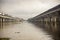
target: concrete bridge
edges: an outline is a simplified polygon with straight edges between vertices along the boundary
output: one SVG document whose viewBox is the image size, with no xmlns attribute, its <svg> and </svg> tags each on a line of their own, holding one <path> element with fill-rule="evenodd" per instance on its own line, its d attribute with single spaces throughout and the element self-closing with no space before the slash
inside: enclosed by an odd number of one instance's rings
<svg viewBox="0 0 60 40">
<path fill-rule="evenodd" d="M 8 26 L 8 23 L 19 22 L 21 21 L 21 19 L 17 17 L 13 17 L 7 14 L 4 14 L 0 12 L 0 28 L 3 28 L 3 24 L 6 24 L 6 22 Z"/>
<path fill-rule="evenodd" d="M 12 17 L 7 15 L 8 14 L 4 14 L 0 13 L 0 19 L 1 23 L 3 21 L 12 21 L 13 18 Z"/>
<path fill-rule="evenodd" d="M 57 5 L 57 6 L 50 9 L 40 14 L 33 18 L 28 19 L 28 21 L 29 21 L 42 28 L 47 31 L 54 36 L 55 40 L 60 40 L 60 34 L 59 36 L 60 32 L 60 5 Z"/>
</svg>

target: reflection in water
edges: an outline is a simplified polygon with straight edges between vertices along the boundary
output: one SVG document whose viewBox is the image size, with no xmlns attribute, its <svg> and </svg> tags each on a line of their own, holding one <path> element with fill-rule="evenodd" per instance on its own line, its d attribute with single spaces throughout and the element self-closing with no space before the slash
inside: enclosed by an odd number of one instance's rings
<svg viewBox="0 0 60 40">
<path fill-rule="evenodd" d="M 0 40 L 9 40 L 9 38 L 0 38 Z"/>
<path fill-rule="evenodd" d="M 0 38 L 10 38 L 10 40 L 52 40 L 52 36 L 51 35 L 47 35 L 47 33 L 41 29 L 36 27 L 36 26 L 28 22 L 25 21 L 21 23 L 12 24 L 14 23 L 5 23 L 7 24 L 3 23 L 3 27 L 0 31 Z"/>
<path fill-rule="evenodd" d="M 18 22 L 0 22 L 0 29 L 6 28 L 6 26 L 13 25 L 17 23 Z"/>
</svg>

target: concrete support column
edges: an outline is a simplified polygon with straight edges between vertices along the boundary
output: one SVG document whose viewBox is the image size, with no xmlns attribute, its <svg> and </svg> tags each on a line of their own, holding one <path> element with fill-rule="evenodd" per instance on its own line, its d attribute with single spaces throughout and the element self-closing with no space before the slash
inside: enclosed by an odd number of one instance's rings
<svg viewBox="0 0 60 40">
<path fill-rule="evenodd" d="M 55 16 L 51 18 L 51 24 L 52 30 L 54 33 L 57 29 L 57 17 Z"/>
<path fill-rule="evenodd" d="M 3 26 L 3 18 L 0 18 L 0 27 L 2 30 Z"/>
</svg>

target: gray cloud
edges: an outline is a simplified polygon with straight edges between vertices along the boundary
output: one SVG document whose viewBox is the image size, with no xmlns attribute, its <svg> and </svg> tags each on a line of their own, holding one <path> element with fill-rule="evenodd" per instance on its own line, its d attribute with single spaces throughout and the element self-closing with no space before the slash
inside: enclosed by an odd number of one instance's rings
<svg viewBox="0 0 60 40">
<path fill-rule="evenodd" d="M 3 11 L 5 13 L 9 14 L 13 16 L 21 17 L 22 18 L 27 19 L 31 17 L 33 17 L 51 8 L 59 4 L 60 4 L 60 0 L 2 0 L 2 4 L 1 11 Z"/>
</svg>

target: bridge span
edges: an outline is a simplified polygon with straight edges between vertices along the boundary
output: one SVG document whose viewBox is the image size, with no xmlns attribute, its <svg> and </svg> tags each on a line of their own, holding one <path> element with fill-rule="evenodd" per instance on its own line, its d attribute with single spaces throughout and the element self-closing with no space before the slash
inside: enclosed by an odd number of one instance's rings
<svg viewBox="0 0 60 40">
<path fill-rule="evenodd" d="M 0 12 L 0 28 L 3 28 L 3 24 L 9 25 L 7 24 L 11 23 L 20 22 L 22 21 L 20 18 L 16 17 L 12 17 L 11 15 L 5 14 Z"/>
<path fill-rule="evenodd" d="M 55 40 L 60 40 L 60 5 L 57 5 L 57 6 L 50 9 L 40 14 L 35 17 L 29 19 L 27 20 L 38 26 L 41 28 L 42 28 L 48 32 L 49 34 L 53 35 Z"/>
</svg>

